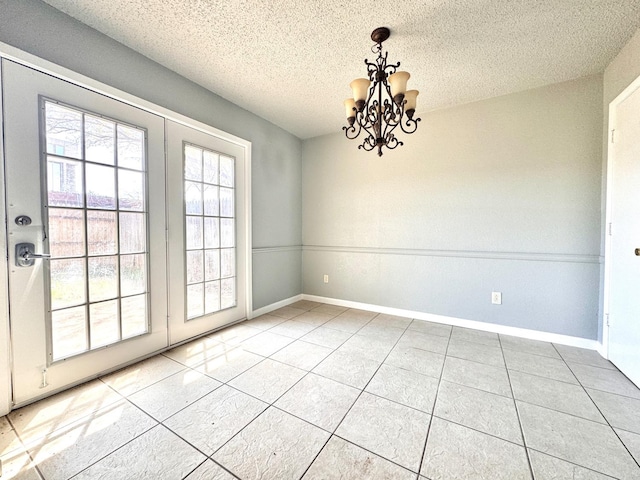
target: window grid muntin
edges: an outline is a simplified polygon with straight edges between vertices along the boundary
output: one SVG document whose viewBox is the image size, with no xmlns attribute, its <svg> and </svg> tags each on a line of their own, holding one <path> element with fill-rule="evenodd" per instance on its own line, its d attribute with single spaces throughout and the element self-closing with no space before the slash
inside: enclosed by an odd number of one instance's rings
<svg viewBox="0 0 640 480">
<path fill-rule="evenodd" d="M 234 157 L 184 141 L 183 146 L 183 183 L 184 193 L 183 197 L 184 229 L 184 253 L 185 317 L 187 321 L 237 306 L 237 246 L 235 196 L 235 169 L 236 161 Z M 200 251 L 202 259 L 201 266 L 203 280 L 189 282 L 188 260 L 189 252 Z M 200 184 L 200 214 L 187 213 L 188 209 L 187 186 L 195 183 Z M 188 162 L 187 155 L 187 149 L 193 149 L 199 151 L 200 174 L 200 180 L 188 177 L 187 166 Z M 199 218 L 201 244 L 197 247 L 188 247 L 189 242 L 188 233 L 189 218 Z M 233 207 L 232 212 L 228 215 L 222 215 L 219 192 L 222 187 L 232 191 Z M 217 219 L 217 246 L 211 247 L 207 245 L 205 219 Z M 222 247 L 222 219 L 233 220 L 233 243 L 231 247 Z M 222 277 L 222 249 L 233 250 L 233 276 Z M 206 208 L 205 187 L 214 187 L 217 191 L 216 199 L 217 203 L 216 215 L 206 214 Z M 214 250 L 217 254 L 218 270 L 218 277 L 207 280 L 207 273 L 206 254 Z M 221 161 L 224 158 L 232 164 L 233 185 L 221 185 Z M 214 155 L 216 159 L 215 177 L 212 181 L 206 178 L 205 154 Z M 217 285 L 217 308 L 207 309 L 207 288 Z M 190 313 L 190 306 L 192 299 L 190 292 L 196 289 L 201 290 L 200 298 L 196 304 L 203 308 L 197 312 Z M 233 300 L 223 305 L 223 283 L 232 281 Z"/>
<path fill-rule="evenodd" d="M 99 349 L 149 333 L 150 329 L 149 286 L 148 180 L 147 135 L 144 128 L 111 118 L 54 100 L 41 97 L 43 152 L 43 189 L 45 201 L 43 206 L 45 227 L 48 232 L 50 223 L 49 208 L 74 211 L 82 211 L 83 233 L 83 255 L 54 256 L 50 261 L 83 260 L 84 302 L 55 309 L 52 308 L 52 283 L 49 264 L 45 278 L 48 308 L 48 354 L 50 363 L 66 360 L 71 357 Z M 47 109 L 48 105 L 77 112 L 81 116 L 79 158 L 58 153 L 50 153 L 47 118 Z M 81 190 L 80 195 L 82 206 L 50 205 L 48 181 L 50 159 L 62 161 L 63 166 L 69 161 L 79 163 Z M 79 308 L 84 309 L 85 345 L 84 350 L 55 357 L 53 314 Z M 86 135 L 85 120 L 88 115 L 113 123 L 113 163 L 102 163 L 86 159 Z M 88 189 L 86 174 L 86 165 L 95 165 L 113 168 L 115 208 L 87 208 Z M 112 254 L 89 254 L 89 244 L 87 212 L 113 212 L 115 216 L 115 233 L 116 251 Z M 116 257 L 116 296 L 94 301 L 90 301 L 90 280 L 89 259 Z M 91 340 L 91 306 L 117 301 L 117 313 L 118 340 L 93 347 Z M 144 224 L 144 251 L 121 254 L 121 213 L 141 213 Z M 138 210 L 122 209 L 118 181 L 120 171 L 132 171 L 142 175 L 141 192 L 142 209 Z M 141 168 L 137 169 L 130 167 L 120 166 L 119 139 L 119 127 L 125 127 L 139 133 L 141 152 Z M 144 292 L 122 295 L 123 276 L 122 271 L 122 257 L 142 255 L 144 260 L 143 276 Z M 144 330 L 123 339 L 123 302 L 137 297 L 144 302 Z"/>
</svg>

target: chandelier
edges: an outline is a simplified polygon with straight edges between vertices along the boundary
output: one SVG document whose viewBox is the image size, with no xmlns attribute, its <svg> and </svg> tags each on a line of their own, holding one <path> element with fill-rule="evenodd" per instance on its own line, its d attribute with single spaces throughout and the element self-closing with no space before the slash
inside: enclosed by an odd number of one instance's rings
<svg viewBox="0 0 640 480">
<path fill-rule="evenodd" d="M 349 126 L 343 126 L 347 139 L 356 139 L 364 129 L 365 137 L 359 148 L 368 151 L 377 148 L 379 157 L 383 155 L 382 148 L 394 149 L 403 143 L 396 138 L 394 131 L 398 126 L 406 134 L 415 133 L 420 118 L 413 119 L 416 106 L 417 90 L 406 90 L 407 81 L 411 77 L 408 72 L 397 70 L 401 63 L 387 65 L 388 52 L 382 53 L 382 44 L 390 35 L 389 28 L 381 27 L 372 31 L 371 38 L 375 43 L 371 52 L 379 54 L 374 64 L 365 59 L 369 77 L 354 79 L 350 84 L 354 96 L 344 101 Z"/>
</svg>

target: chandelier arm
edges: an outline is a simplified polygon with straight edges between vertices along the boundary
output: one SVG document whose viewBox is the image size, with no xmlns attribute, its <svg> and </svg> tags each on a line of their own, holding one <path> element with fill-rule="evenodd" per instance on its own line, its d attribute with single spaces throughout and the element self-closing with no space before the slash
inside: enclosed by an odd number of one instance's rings
<svg viewBox="0 0 640 480">
<path fill-rule="evenodd" d="M 378 111 L 378 102 L 374 99 L 372 100 L 373 97 L 370 98 L 371 105 L 367 105 L 366 118 L 366 125 L 371 128 L 375 125 L 377 121 L 379 116 Z"/>
<path fill-rule="evenodd" d="M 396 63 L 398 64 L 389 64 L 384 66 L 384 70 L 387 75 L 387 76 L 392 74 L 395 73 L 400 66 L 400 62 Z M 388 69 L 388 73 L 387 71 Z"/>
<path fill-rule="evenodd" d="M 402 117 L 399 116 L 400 112 L 397 108 L 396 104 L 392 101 L 385 99 L 384 117 L 383 118 L 386 124 L 397 125 Z"/>
<path fill-rule="evenodd" d="M 354 122 L 354 125 L 348 126 L 343 126 L 342 128 L 344 132 L 345 130 L 345 135 L 348 139 L 352 140 L 358 137 L 362 128 L 358 122 Z M 356 123 L 358 126 L 357 130 L 356 128 Z"/>
<path fill-rule="evenodd" d="M 421 118 L 419 118 L 411 119 L 407 117 L 407 119 L 405 123 L 400 122 L 400 126 L 402 131 L 407 134 L 411 134 L 415 132 L 417 129 L 418 124 L 421 120 Z M 405 127 L 406 124 L 406 129 Z"/>
<path fill-rule="evenodd" d="M 392 150 L 400 146 L 404 145 L 403 142 L 398 140 L 395 136 L 391 135 L 391 137 L 386 145 L 388 149 Z"/>
<path fill-rule="evenodd" d="M 369 135 L 358 148 L 360 149 L 361 148 L 365 150 L 366 151 L 370 151 L 374 149 L 375 147 L 375 141 L 372 142 L 373 136 Z"/>
</svg>

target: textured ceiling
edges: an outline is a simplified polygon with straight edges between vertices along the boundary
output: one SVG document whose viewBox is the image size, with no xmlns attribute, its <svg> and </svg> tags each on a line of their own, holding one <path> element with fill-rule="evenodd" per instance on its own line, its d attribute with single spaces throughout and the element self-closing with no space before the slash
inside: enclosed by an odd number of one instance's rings
<svg viewBox="0 0 640 480">
<path fill-rule="evenodd" d="M 375 27 L 388 26 L 392 37 L 384 43 L 390 63 L 402 62 L 402 67 L 411 73 L 410 87 L 420 90 L 417 112 L 423 112 L 602 72 L 614 56 L 640 26 L 640 0 L 254 0 L 44 0 L 56 8 L 244 108 L 255 113 L 303 139 L 338 131 L 345 122 L 342 101 L 350 95 L 349 81 L 365 75 L 364 57 L 372 60 L 370 33 Z"/>
</svg>

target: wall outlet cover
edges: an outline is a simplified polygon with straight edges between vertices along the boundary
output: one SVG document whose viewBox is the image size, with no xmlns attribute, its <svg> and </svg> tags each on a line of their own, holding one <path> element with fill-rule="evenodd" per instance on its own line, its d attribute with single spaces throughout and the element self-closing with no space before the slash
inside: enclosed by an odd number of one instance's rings
<svg viewBox="0 0 640 480">
<path fill-rule="evenodd" d="M 501 292 L 492 292 L 491 296 L 491 300 L 492 304 L 502 305 L 502 299 Z"/>
</svg>

